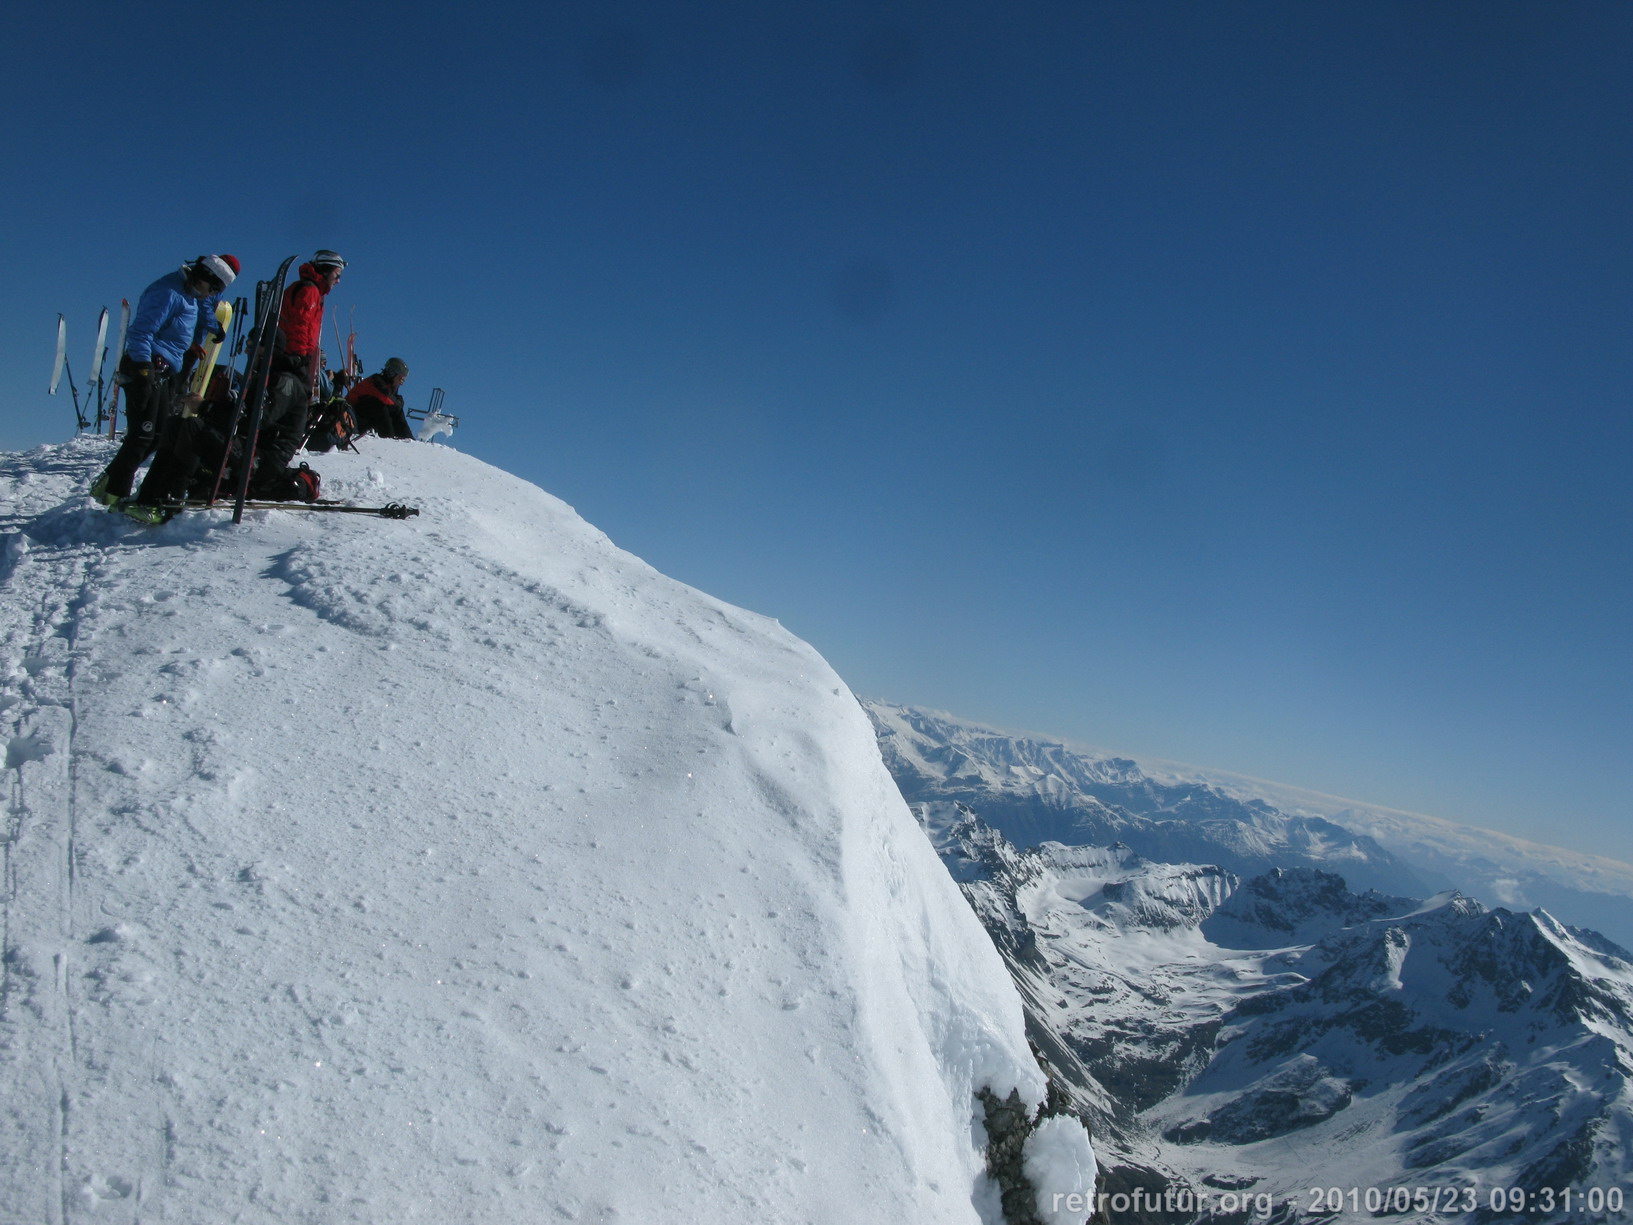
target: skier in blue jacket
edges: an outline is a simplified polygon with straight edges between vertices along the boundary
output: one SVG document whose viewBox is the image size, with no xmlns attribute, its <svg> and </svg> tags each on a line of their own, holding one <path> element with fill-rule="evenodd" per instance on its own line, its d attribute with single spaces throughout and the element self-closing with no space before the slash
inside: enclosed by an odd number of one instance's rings
<svg viewBox="0 0 1633 1225">
<path fill-rule="evenodd" d="M 189 351 L 199 336 L 202 317 L 205 330 L 214 329 L 213 304 L 236 277 L 240 265 L 232 255 L 203 255 L 150 284 L 142 294 L 127 330 L 125 349 L 120 359 L 118 376 L 126 392 L 126 433 L 123 443 L 106 470 L 92 483 L 91 497 L 111 508 L 130 496 L 137 467 L 153 452 L 170 411 Z M 201 302 L 211 307 L 209 316 L 201 313 Z"/>
</svg>

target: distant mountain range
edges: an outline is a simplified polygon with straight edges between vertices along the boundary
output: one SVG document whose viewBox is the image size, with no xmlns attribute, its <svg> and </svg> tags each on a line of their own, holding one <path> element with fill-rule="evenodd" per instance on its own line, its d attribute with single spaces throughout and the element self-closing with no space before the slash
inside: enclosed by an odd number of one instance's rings
<svg viewBox="0 0 1633 1225">
<path fill-rule="evenodd" d="M 1004 732 L 937 712 L 874 701 L 866 702 L 887 764 L 909 802 L 952 800 L 975 804 L 983 818 L 1021 847 L 1047 841 L 1101 845 L 1120 840 L 1151 860 L 1213 864 L 1247 877 L 1274 867 L 1310 866 L 1337 873 L 1354 889 L 1423 897 L 1452 888 L 1514 910 L 1545 909 L 1563 922 L 1599 931 L 1625 947 L 1633 947 L 1633 864 L 1529 842 L 1492 831 L 1201 768 L 1088 753 L 1047 738 Z"/>
<path fill-rule="evenodd" d="M 1024 1001 L 1033 1040 L 1093 1124 L 1116 1222 L 1513 1221 L 1583 1222 L 1620 1220 L 1633 1162 L 1633 963 L 1613 942 L 1539 912 L 1493 909 L 1456 890 L 1419 902 L 1418 871 L 1369 832 L 1193 779 L 1155 777 L 1127 759 L 1092 759 L 1052 742 L 1006 735 L 926 712 L 868 703 L 886 761 L 948 867 L 1005 957 Z M 1427 833 L 1462 854 L 1477 843 L 1431 821 Z"/>
</svg>

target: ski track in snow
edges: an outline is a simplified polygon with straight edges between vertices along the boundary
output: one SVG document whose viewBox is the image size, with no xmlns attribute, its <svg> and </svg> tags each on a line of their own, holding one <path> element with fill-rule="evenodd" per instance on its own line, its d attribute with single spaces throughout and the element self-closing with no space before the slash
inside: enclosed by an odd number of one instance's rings
<svg viewBox="0 0 1633 1225">
<path fill-rule="evenodd" d="M 294 512 L 192 513 L 149 529 L 98 510 L 82 496 L 108 445 L 87 439 L 5 458 L 3 711 L 6 743 L 4 978 L 0 1020 L 0 1225 L 96 1222 L 854 1221 L 863 1202 L 891 1221 L 991 1221 L 996 1196 L 982 1175 L 974 1087 L 1042 1096 L 1009 977 L 879 763 L 867 717 L 815 653 L 772 623 L 662 578 L 536 489 L 441 447 L 366 440 L 372 454 L 319 457 L 327 491 L 353 501 L 412 500 L 423 515 L 410 523 Z"/>
<path fill-rule="evenodd" d="M 96 1133 L 105 1114 L 81 1111 L 98 1082 L 98 1052 L 94 1033 L 83 1032 L 81 998 L 86 980 L 105 970 L 104 939 L 90 938 L 93 921 L 76 886 L 80 856 L 74 742 L 78 718 L 75 677 L 80 616 L 102 559 L 98 545 L 48 531 L 30 548 L 21 536 L 9 536 L 4 566 L 11 591 L 29 606 L 26 617 L 10 626 L 5 647 L 8 815 L 0 1020 L 9 1022 L 20 1009 L 37 1019 L 5 1053 L 37 1086 L 39 1107 L 26 1122 L 7 1112 L 4 1146 L 42 1174 L 40 1219 L 58 1223 L 72 1218 L 76 1191 L 98 1202 L 140 1199 L 141 1185 L 124 1176 L 79 1169 L 75 1154 L 86 1142 L 105 1149 Z M 48 463 L 7 489 L 9 506 L 25 509 L 40 485 L 53 489 L 80 474 L 74 469 Z M 154 1134 L 154 1119 L 137 1126 L 136 1143 Z M 132 1101 L 125 1117 L 133 1120 L 150 1112 Z"/>
</svg>

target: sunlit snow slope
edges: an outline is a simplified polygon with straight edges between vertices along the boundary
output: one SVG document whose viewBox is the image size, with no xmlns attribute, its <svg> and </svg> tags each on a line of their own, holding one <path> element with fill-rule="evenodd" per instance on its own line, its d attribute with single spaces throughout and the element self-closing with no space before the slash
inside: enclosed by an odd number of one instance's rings
<svg viewBox="0 0 1633 1225">
<path fill-rule="evenodd" d="M 868 718 L 817 653 L 776 625 L 658 575 L 539 489 L 442 446 L 365 440 L 366 455 L 321 456 L 326 495 L 419 505 L 411 522 L 289 511 L 190 514 L 147 528 L 98 509 L 83 495 L 109 444 L 83 440 L 0 457 L 4 526 L 0 731 L 5 737 L 4 981 L 0 1004 L 0 1222 L 76 1222 L 947 1222 L 996 1220 L 974 1090 L 1043 1098 L 1008 973 L 881 766 Z"/>
</svg>

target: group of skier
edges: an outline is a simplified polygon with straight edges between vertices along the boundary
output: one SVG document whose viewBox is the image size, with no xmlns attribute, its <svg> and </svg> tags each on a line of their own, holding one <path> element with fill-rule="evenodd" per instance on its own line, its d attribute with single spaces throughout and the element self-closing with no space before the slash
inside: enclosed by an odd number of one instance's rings
<svg viewBox="0 0 1633 1225">
<path fill-rule="evenodd" d="M 302 446 L 317 450 L 345 444 L 358 433 L 373 432 L 388 438 L 412 438 L 400 391 L 409 369 L 399 357 L 388 360 L 380 372 L 349 387 L 352 371 L 324 372 L 321 345 L 324 301 L 343 275 L 347 261 L 325 248 L 299 267 L 297 279 L 283 292 L 274 334 L 251 346 L 265 356 L 265 389 L 254 437 L 231 392 L 231 375 L 216 382 L 225 392 L 189 388 L 197 364 L 207 363 L 206 342 L 218 347 L 226 338 L 219 302 L 240 271 L 240 262 L 230 254 L 200 256 L 146 287 L 131 317 L 117 375 L 126 397 L 126 436 L 113 459 L 92 484 L 91 497 L 103 505 L 145 522 L 161 522 L 190 497 L 214 496 L 228 471 L 254 499 L 315 501 L 319 483 L 308 465 L 290 466 Z M 152 462 L 138 490 L 132 492 L 138 467 L 151 457 Z"/>
</svg>

